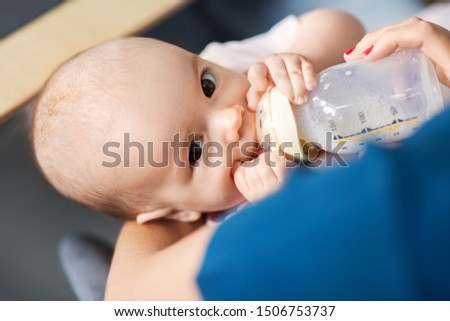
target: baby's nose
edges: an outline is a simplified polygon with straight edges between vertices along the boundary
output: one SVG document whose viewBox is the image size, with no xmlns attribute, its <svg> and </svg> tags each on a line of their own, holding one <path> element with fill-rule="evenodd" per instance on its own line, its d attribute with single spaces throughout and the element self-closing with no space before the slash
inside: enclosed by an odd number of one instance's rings
<svg viewBox="0 0 450 321">
<path fill-rule="evenodd" d="M 225 141 L 227 143 L 239 141 L 240 138 L 239 131 L 242 125 L 243 114 L 244 112 L 244 107 L 240 105 L 234 105 L 230 107 L 225 107 L 220 110 L 216 115 L 214 124 L 212 129 L 216 131 L 217 130 Z"/>
</svg>

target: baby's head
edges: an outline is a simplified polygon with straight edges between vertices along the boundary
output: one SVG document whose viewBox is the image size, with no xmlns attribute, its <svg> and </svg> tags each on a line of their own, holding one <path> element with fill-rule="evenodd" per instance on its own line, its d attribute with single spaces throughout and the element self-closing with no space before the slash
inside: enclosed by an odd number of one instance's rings
<svg viewBox="0 0 450 321">
<path fill-rule="evenodd" d="M 247 109 L 246 96 L 249 84 L 245 76 L 214 64 L 182 49 L 156 40 L 141 38 L 126 38 L 103 43 L 78 55 L 59 68 L 46 84 L 37 102 L 33 126 L 33 143 L 36 160 L 43 174 L 58 191 L 69 198 L 99 211 L 131 219 L 142 213 L 156 211 L 167 214 L 169 209 L 205 212 L 219 211 L 234 206 L 243 200 L 232 178 L 233 167 L 252 156 L 256 144 L 254 113 Z"/>
</svg>

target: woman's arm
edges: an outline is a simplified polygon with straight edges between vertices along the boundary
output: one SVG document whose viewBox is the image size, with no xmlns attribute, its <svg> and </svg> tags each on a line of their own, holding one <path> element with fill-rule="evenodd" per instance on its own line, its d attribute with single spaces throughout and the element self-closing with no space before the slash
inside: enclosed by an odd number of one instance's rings
<svg viewBox="0 0 450 321">
<path fill-rule="evenodd" d="M 105 300 L 196 300 L 201 298 L 196 286 L 195 279 L 213 229 L 203 226 L 199 223 L 185 223 L 166 220 L 168 221 L 157 221 L 142 225 L 137 224 L 133 221 L 125 223 L 118 238 L 105 293 Z"/>
</svg>

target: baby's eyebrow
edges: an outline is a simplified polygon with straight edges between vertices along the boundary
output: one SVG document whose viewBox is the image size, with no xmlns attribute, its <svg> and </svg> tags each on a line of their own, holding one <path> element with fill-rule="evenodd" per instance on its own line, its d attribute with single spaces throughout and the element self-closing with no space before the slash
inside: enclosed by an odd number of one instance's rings
<svg viewBox="0 0 450 321">
<path fill-rule="evenodd" d="M 191 69 L 196 80 L 198 77 L 199 71 L 198 67 L 199 63 L 199 56 L 193 54 L 190 60 L 191 65 Z"/>
</svg>

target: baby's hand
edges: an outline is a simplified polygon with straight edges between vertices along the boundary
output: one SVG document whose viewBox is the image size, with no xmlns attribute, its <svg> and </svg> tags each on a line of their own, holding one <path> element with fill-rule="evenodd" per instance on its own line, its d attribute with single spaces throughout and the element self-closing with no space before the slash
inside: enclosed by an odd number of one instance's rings
<svg viewBox="0 0 450 321">
<path fill-rule="evenodd" d="M 263 61 L 252 65 L 248 71 L 247 76 L 251 86 L 247 94 L 248 105 L 250 109 L 255 110 L 258 102 L 262 94 L 271 86 L 275 86 L 294 103 L 299 104 L 303 104 L 306 100 L 307 92 L 312 90 L 316 87 L 317 77 L 314 67 L 307 59 L 300 55 L 295 53 L 278 53 L 267 56 Z"/>
<path fill-rule="evenodd" d="M 243 196 L 250 202 L 255 202 L 271 194 L 280 188 L 284 180 L 289 161 L 283 156 L 275 152 L 263 152 L 259 157 L 247 162 L 241 164 L 234 174 L 234 178 L 236 186 Z"/>
</svg>

